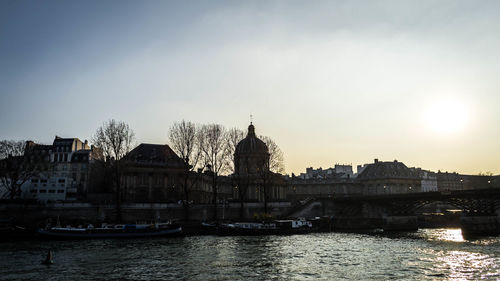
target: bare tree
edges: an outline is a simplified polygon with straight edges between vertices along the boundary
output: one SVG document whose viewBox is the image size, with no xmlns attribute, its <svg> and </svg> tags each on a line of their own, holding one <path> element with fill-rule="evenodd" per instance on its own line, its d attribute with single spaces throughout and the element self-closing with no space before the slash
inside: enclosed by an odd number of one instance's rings
<svg viewBox="0 0 500 281">
<path fill-rule="evenodd" d="M 7 156 L 21 156 L 24 154 L 25 146 L 25 141 L 6 140 L 2 140 L 1 142 L 0 140 L 0 159 L 4 159 L 9 157 Z"/>
<path fill-rule="evenodd" d="M 173 124 L 169 131 L 169 142 L 171 147 L 183 160 L 185 164 L 184 179 L 182 188 L 184 193 L 184 197 L 183 204 L 185 208 L 185 220 L 189 219 L 189 191 L 195 183 L 199 174 L 196 174 L 196 179 L 192 180 L 190 185 L 189 182 L 189 176 L 193 170 L 197 168 L 200 161 L 201 152 L 199 143 L 200 139 L 198 136 L 198 128 L 194 123 L 182 120 L 182 121 Z"/>
<path fill-rule="evenodd" d="M 201 127 L 199 136 L 200 142 L 200 146 L 203 166 L 208 168 L 212 178 L 212 186 L 214 210 L 214 219 L 217 220 L 217 196 L 218 192 L 217 187 L 217 182 L 218 176 L 228 171 L 231 159 L 231 156 L 229 152 L 227 138 L 227 131 L 222 125 L 216 124 L 208 124 Z"/>
<path fill-rule="evenodd" d="M 229 169 L 233 171 L 232 181 L 235 186 L 238 193 L 238 198 L 240 202 L 240 217 L 243 218 L 244 214 L 244 203 L 246 199 L 247 191 L 250 184 L 249 167 L 248 158 L 245 158 L 245 166 L 243 166 L 246 172 L 242 173 L 235 165 L 235 161 L 230 161 Z M 228 131 L 228 136 L 227 138 L 230 157 L 234 159 L 236 151 L 237 146 L 241 140 L 245 139 L 245 133 L 241 130 L 237 128 L 233 128 Z"/>
<path fill-rule="evenodd" d="M 36 167 L 35 163 L 31 163 L 28 161 L 24 161 L 25 141 L 4 140 L 0 142 L 0 184 L 4 186 L 6 193 L 2 196 L 8 196 L 11 200 L 21 195 L 21 186 L 33 176 L 36 172 Z"/>
<path fill-rule="evenodd" d="M 263 162 L 258 165 L 263 168 L 258 169 L 259 182 L 260 188 L 259 188 L 262 193 L 264 200 L 264 212 L 267 213 L 268 211 L 267 204 L 269 200 L 269 189 L 270 185 L 276 183 L 277 178 L 278 174 L 284 173 L 284 158 L 283 153 L 279 147 L 270 137 L 264 136 L 260 136 L 260 139 L 263 140 L 268 148 L 269 155 L 269 159 L 262 159 Z"/>
<path fill-rule="evenodd" d="M 237 128 L 233 128 L 228 131 L 227 136 L 228 148 L 228 152 L 232 158 L 233 157 L 234 157 L 238 143 L 245 138 L 245 133 L 241 130 Z M 231 162 L 230 166 L 236 174 L 236 171 L 234 171 L 234 162 Z"/>
<path fill-rule="evenodd" d="M 271 172 L 283 174 L 285 172 L 284 159 L 284 155 L 280 148 L 279 147 L 270 137 L 264 136 L 260 136 L 260 137 L 266 144 L 267 145 L 270 156 L 268 167 Z"/>
<path fill-rule="evenodd" d="M 104 164 L 111 172 L 115 188 L 116 204 L 116 217 L 117 221 L 122 221 L 121 206 L 122 195 L 121 192 L 122 188 L 121 183 L 122 166 L 120 161 L 132 148 L 134 140 L 134 132 L 130 129 L 129 125 L 122 121 L 118 121 L 111 119 L 98 128 L 95 134 L 92 138 L 92 142 L 100 149 L 101 149 L 104 157 Z"/>
</svg>

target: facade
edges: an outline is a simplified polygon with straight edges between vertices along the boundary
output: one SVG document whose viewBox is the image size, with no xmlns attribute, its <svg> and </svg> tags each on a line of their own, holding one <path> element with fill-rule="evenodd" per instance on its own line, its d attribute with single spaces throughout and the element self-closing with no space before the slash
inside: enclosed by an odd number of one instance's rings
<svg viewBox="0 0 500 281">
<path fill-rule="evenodd" d="M 123 167 L 122 184 L 123 190 L 122 194 L 124 202 L 134 202 L 138 203 L 145 202 L 180 203 L 186 199 L 185 186 L 187 189 L 189 203 L 200 204 L 209 204 L 213 202 L 212 179 L 210 171 L 202 171 L 194 172 L 189 170 L 185 163 L 168 145 L 156 144 L 148 144 L 142 143 L 127 154 L 123 159 Z M 232 196 L 232 190 L 230 178 L 222 176 L 218 178 L 218 199 L 222 201 L 229 200 Z"/>
<path fill-rule="evenodd" d="M 457 173 L 453 173 L 443 172 L 438 171 L 437 176 L 438 191 L 448 191 L 463 190 L 464 188 L 464 181 L 462 176 Z"/>
<path fill-rule="evenodd" d="M 422 192 L 421 179 L 417 173 L 402 163 L 395 160 L 392 162 L 383 162 L 375 159 L 374 163 L 367 165 L 364 169 L 356 178 L 363 187 L 363 193 L 366 195 L 386 194 L 405 193 Z"/>
<path fill-rule="evenodd" d="M 422 192 L 434 192 L 438 191 L 438 186 L 437 177 L 436 173 L 418 168 L 411 168 L 421 179 L 421 184 Z"/>
<path fill-rule="evenodd" d="M 313 169 L 312 167 L 306 168 L 306 173 L 301 173 L 298 177 L 302 179 L 322 179 L 345 178 L 351 178 L 354 176 L 352 168 L 352 165 L 345 165 L 335 164 L 334 168 L 322 169 L 321 167 L 317 169 Z"/>
<path fill-rule="evenodd" d="M 168 145 L 142 143 L 127 154 L 123 159 L 123 170 L 122 183 L 123 191 L 122 193 L 124 202 L 176 202 L 183 197 L 182 183 L 181 181 L 186 171 L 186 167 L 183 160 L 176 155 Z"/>
<path fill-rule="evenodd" d="M 77 138 L 61 138 L 56 136 L 52 145 L 45 145 L 37 144 L 31 141 L 27 141 L 24 155 L 25 161 L 39 165 L 38 173 L 23 185 L 23 197 L 35 199 L 42 201 L 76 200 L 85 198 L 88 191 L 90 172 L 90 165 L 95 159 L 100 157 L 100 154 L 96 148 L 89 146 L 87 141 L 83 142 Z"/>
<path fill-rule="evenodd" d="M 336 197 L 350 195 L 360 195 L 363 191 L 362 187 L 355 179 L 339 177 L 337 178 L 315 179 L 304 179 L 300 177 L 292 177 L 287 179 L 289 187 L 288 190 L 287 199 L 291 201 L 304 200 L 315 198 Z"/>
<path fill-rule="evenodd" d="M 490 188 L 495 187 L 495 176 L 475 175 L 465 175 L 456 173 L 442 172 L 438 171 L 437 175 L 438 191 L 447 191 L 466 190 L 477 189 Z"/>
</svg>

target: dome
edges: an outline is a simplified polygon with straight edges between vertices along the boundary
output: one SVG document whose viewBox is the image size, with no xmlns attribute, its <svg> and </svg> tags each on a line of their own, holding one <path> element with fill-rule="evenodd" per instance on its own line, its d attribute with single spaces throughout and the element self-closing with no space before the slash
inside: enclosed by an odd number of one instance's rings
<svg viewBox="0 0 500 281">
<path fill-rule="evenodd" d="M 263 171 L 269 171 L 269 160 L 270 156 L 268 148 L 266 144 L 260 139 L 256 137 L 254 125 L 250 124 L 248 128 L 248 132 L 246 137 L 240 141 L 236 147 L 234 157 L 234 161 L 235 173 L 239 175 L 257 174 Z"/>
<path fill-rule="evenodd" d="M 251 123 L 248 128 L 248 132 L 246 137 L 238 143 L 238 144 L 235 151 L 235 155 L 242 154 L 264 154 L 268 155 L 269 153 L 267 145 L 261 140 L 256 136 L 254 127 Z"/>
</svg>

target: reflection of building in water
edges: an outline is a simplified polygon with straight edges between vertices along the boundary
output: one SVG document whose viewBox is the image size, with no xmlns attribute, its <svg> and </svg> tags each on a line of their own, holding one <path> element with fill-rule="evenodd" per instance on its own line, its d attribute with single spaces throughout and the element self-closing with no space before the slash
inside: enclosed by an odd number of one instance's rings
<svg viewBox="0 0 500 281">
<path fill-rule="evenodd" d="M 245 201 L 273 201 L 286 199 L 286 187 L 282 175 L 272 172 L 269 167 L 270 163 L 270 154 L 267 145 L 256 136 L 254 124 L 249 124 L 247 136 L 239 142 L 236 148 L 234 156 L 234 164 L 235 170 L 232 176 L 235 186 L 233 198 Z"/>
</svg>

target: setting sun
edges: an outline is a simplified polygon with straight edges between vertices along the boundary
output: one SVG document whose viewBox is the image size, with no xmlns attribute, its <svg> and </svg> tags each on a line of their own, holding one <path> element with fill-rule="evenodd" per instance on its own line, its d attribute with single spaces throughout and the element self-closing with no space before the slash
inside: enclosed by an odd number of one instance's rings
<svg viewBox="0 0 500 281">
<path fill-rule="evenodd" d="M 447 98 L 436 101 L 430 104 L 426 109 L 424 113 L 424 121 L 426 126 L 435 132 L 443 135 L 447 135 L 457 133 L 464 129 L 466 127 L 469 117 L 469 111 L 466 105 L 458 99 Z"/>
</svg>

